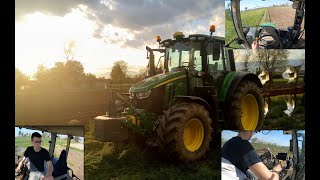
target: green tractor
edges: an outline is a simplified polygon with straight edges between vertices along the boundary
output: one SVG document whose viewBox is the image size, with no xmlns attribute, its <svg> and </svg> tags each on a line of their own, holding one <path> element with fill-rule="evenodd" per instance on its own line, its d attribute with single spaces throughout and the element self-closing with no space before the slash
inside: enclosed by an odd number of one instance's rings
<svg viewBox="0 0 320 180">
<path fill-rule="evenodd" d="M 174 33 L 173 39 L 167 39 L 159 42 L 161 47 L 165 48 L 164 66 L 165 72 L 152 76 L 133 85 L 129 90 L 130 96 L 129 107 L 125 108 L 120 117 L 112 113 L 108 115 L 98 116 L 94 120 L 95 139 L 102 141 L 123 141 L 138 134 L 148 145 L 159 146 L 169 157 L 185 162 L 191 162 L 203 158 L 210 147 L 210 141 L 221 139 L 218 135 L 219 129 L 241 129 L 250 130 L 262 128 L 264 117 L 264 100 L 259 89 L 262 85 L 257 75 L 249 72 L 235 71 L 235 64 L 232 49 L 225 48 L 225 41 L 223 37 L 213 36 L 215 26 L 210 26 L 211 35 L 199 34 L 192 34 L 187 37 L 181 32 Z"/>
</svg>

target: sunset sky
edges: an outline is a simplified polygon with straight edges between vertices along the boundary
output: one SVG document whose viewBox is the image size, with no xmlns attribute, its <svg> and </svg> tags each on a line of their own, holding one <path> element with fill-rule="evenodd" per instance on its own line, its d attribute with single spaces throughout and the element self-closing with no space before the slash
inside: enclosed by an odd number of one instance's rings
<svg viewBox="0 0 320 180">
<path fill-rule="evenodd" d="M 189 0 L 104 0 L 98 1 L 94 0 L 90 1 L 78 0 L 57 0 L 53 1 L 47 0 L 31 0 L 27 1 L 19 0 L 15 0 L 15 66 L 24 73 L 30 76 L 35 72 L 38 65 L 42 64 L 48 67 L 52 67 L 56 61 L 65 61 L 64 47 L 72 42 L 75 46 L 72 46 L 74 59 L 79 61 L 83 64 L 86 73 L 98 73 L 104 71 L 109 67 L 109 69 L 116 60 L 123 60 L 128 63 L 129 69 L 138 66 L 146 66 L 147 62 L 145 46 L 147 45 L 153 48 L 158 47 L 155 37 L 159 34 L 163 39 L 172 38 L 172 34 L 177 31 L 182 31 L 187 35 L 194 33 L 200 33 L 209 34 L 209 28 L 213 23 L 216 27 L 216 31 L 213 35 L 224 36 L 225 29 L 224 24 L 224 0 L 203 0 L 199 1 Z"/>
</svg>

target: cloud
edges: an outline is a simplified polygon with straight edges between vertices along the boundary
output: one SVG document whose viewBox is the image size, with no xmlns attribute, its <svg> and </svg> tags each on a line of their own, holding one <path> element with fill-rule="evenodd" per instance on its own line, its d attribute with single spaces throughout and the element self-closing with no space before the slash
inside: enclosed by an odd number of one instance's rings
<svg viewBox="0 0 320 180">
<path fill-rule="evenodd" d="M 16 21 L 21 20 L 24 15 L 36 12 L 40 12 L 48 15 L 63 16 L 71 12 L 72 9 L 79 9 L 86 17 L 95 23 L 93 37 L 104 40 L 105 42 L 118 43 L 123 46 L 134 47 L 140 47 L 146 43 L 153 42 L 156 35 L 160 35 L 166 38 L 171 38 L 174 31 L 182 31 L 190 33 L 202 33 L 209 34 L 208 30 L 211 24 L 217 25 L 217 31 L 215 35 L 224 36 L 224 0 L 203 0 L 199 1 L 189 0 L 105 0 L 93 0 L 89 1 L 83 0 L 57 0 L 53 1 L 49 0 L 16 0 Z M 128 34 L 126 35 L 116 32 L 112 35 L 104 33 L 110 29 L 110 25 Z M 124 38 L 123 36 L 131 36 Z"/>
<path fill-rule="evenodd" d="M 15 3 L 15 16 L 18 21 L 22 19 L 24 15 L 29 14 L 36 12 L 41 12 L 49 15 L 62 16 L 70 12 L 72 8 L 77 8 L 77 4 L 80 2 L 84 2 L 83 1 L 73 0 L 53 0 L 55 1 L 47 0 L 16 0 Z"/>
</svg>

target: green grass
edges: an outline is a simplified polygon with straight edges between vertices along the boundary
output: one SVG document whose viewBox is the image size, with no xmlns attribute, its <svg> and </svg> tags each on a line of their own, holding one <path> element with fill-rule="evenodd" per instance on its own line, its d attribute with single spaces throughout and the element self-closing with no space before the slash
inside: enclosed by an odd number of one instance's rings
<svg viewBox="0 0 320 180">
<path fill-rule="evenodd" d="M 132 143 L 106 143 L 93 140 L 85 140 L 85 167 L 86 171 L 85 175 L 85 179 L 113 179 L 111 178 L 120 179 L 185 179 L 186 177 L 189 179 L 220 179 L 220 153 L 220 149 L 214 152 L 212 151 L 207 153 L 207 159 L 198 162 L 185 164 L 165 160 L 155 149 L 147 149 L 141 148 Z"/>
<path fill-rule="evenodd" d="M 305 129 L 305 108 L 301 104 L 302 99 L 302 95 L 297 95 L 297 100 L 296 105 L 297 105 L 295 109 L 290 117 L 283 112 L 283 111 L 287 109 L 286 103 L 284 99 L 284 96 L 276 96 L 271 98 L 271 104 L 269 104 L 269 111 L 266 116 L 264 122 L 263 129 L 276 129 L 280 130 L 299 129 Z"/>
<path fill-rule="evenodd" d="M 242 24 L 246 26 L 253 27 L 258 27 L 262 19 L 267 8 L 258 8 L 260 9 L 249 10 L 241 12 L 241 16 Z M 233 24 L 232 20 L 228 12 L 229 12 L 229 10 L 225 10 L 226 21 L 225 24 L 225 30 L 226 28 L 225 35 L 226 43 L 232 42 L 231 41 L 235 38 L 237 38 L 237 35 L 235 30 Z M 230 44 L 230 47 L 237 48 L 240 46 L 233 42 L 233 43 Z"/>
</svg>

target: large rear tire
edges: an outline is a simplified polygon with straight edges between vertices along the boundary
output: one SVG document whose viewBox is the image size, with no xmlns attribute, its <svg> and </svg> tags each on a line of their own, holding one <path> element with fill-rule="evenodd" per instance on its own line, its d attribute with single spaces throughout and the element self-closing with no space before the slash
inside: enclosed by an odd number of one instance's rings
<svg viewBox="0 0 320 180">
<path fill-rule="evenodd" d="M 240 82 L 235 90 L 234 94 L 232 95 L 231 102 L 231 117 L 230 121 L 233 128 L 231 129 L 242 130 L 252 130 L 261 129 L 263 124 L 264 118 L 264 101 L 259 89 L 255 83 L 251 81 L 243 80 L 245 81 Z"/>
<path fill-rule="evenodd" d="M 194 103 L 180 103 L 182 104 L 177 104 L 167 110 L 164 114 L 159 120 L 159 125 L 156 130 L 157 134 L 157 143 L 160 147 L 169 157 L 185 162 L 190 162 L 198 160 L 204 157 L 206 153 L 209 148 L 209 144 L 212 138 L 211 135 L 213 130 L 211 126 L 212 122 L 211 118 L 209 116 L 209 112 L 201 105 Z"/>
</svg>

